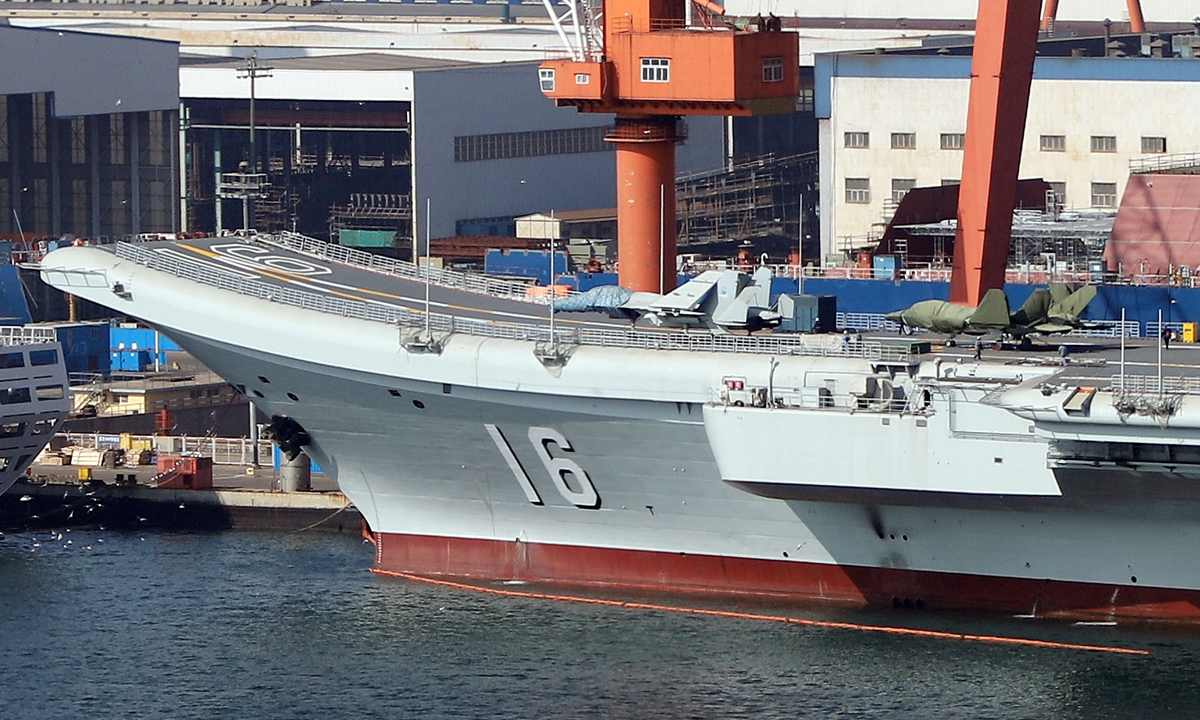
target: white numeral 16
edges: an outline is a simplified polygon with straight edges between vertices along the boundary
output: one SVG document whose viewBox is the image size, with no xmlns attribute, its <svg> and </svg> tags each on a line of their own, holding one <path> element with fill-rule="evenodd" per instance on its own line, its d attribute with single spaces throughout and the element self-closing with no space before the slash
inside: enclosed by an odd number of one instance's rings
<svg viewBox="0 0 1200 720">
<path fill-rule="evenodd" d="M 554 485 L 563 498 L 577 507 L 589 509 L 600 508 L 600 499 L 588 475 L 572 458 L 564 456 L 556 457 L 551 455 L 549 445 L 553 442 L 563 453 L 571 453 L 573 449 L 569 441 L 558 431 L 552 428 L 534 426 L 529 428 L 528 437 L 535 451 L 545 467 Z M 540 505 L 544 503 L 502 432 L 493 423 L 484 425 L 530 503 Z M 578 489 L 571 487 L 565 478 L 571 474 Z"/>
</svg>

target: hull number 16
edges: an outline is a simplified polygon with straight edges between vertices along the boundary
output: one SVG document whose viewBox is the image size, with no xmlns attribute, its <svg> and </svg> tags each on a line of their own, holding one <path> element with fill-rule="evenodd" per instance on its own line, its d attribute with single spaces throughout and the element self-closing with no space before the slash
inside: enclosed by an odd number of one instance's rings
<svg viewBox="0 0 1200 720">
<path fill-rule="evenodd" d="M 600 499 L 588 475 L 574 460 L 562 453 L 573 453 L 572 445 L 560 432 L 552 428 L 534 426 L 528 429 L 528 438 L 549 475 L 552 482 L 564 499 L 578 507 L 588 509 L 600 508 Z M 527 498 L 532 504 L 543 505 L 543 500 L 514 453 L 507 439 L 497 426 L 485 423 L 485 427 Z M 550 445 L 556 445 L 561 454 L 556 458 L 550 451 Z M 568 483 L 568 474 L 574 482 Z"/>
</svg>

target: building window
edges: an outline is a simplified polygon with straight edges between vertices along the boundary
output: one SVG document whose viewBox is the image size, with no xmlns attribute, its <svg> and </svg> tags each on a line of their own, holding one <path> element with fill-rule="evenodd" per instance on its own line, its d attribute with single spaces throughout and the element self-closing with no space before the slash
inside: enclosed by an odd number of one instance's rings
<svg viewBox="0 0 1200 720">
<path fill-rule="evenodd" d="M 150 226 L 148 230 L 167 232 L 171 229 L 170 216 L 170 200 L 168 183 L 157 180 L 148 182 L 149 195 L 148 200 L 149 207 L 148 218 Z"/>
<path fill-rule="evenodd" d="M 44 178 L 34 178 L 32 182 L 33 225 L 35 232 L 46 234 L 51 231 L 51 196 L 49 180 Z"/>
<path fill-rule="evenodd" d="M 1066 139 L 1064 135 L 1040 135 L 1040 150 L 1044 152 L 1065 152 L 1066 146 Z"/>
<path fill-rule="evenodd" d="M 109 116 L 109 156 L 110 164 L 115 165 L 121 165 L 127 163 L 125 149 L 126 145 L 125 140 L 125 119 L 123 115 L 115 114 Z"/>
<path fill-rule="evenodd" d="M 86 143 L 86 122 L 84 117 L 74 117 L 70 119 L 71 133 L 70 151 L 72 164 L 86 164 L 87 160 Z"/>
<path fill-rule="evenodd" d="M 768 57 L 763 59 L 762 64 L 762 78 L 764 83 L 782 82 L 783 78 L 783 62 L 782 57 Z"/>
<path fill-rule="evenodd" d="M 846 132 L 844 135 L 844 147 L 849 148 L 869 148 L 869 132 Z"/>
<path fill-rule="evenodd" d="M 916 149 L 916 133 L 891 133 L 891 147 L 894 149 Z"/>
<path fill-rule="evenodd" d="M 469 162 L 562 154 L 587 153 L 609 151 L 613 149 L 613 145 L 603 140 L 608 126 L 589 127 L 454 137 L 454 162 Z"/>
<path fill-rule="evenodd" d="M 1091 152 L 1096 153 L 1115 153 L 1117 150 L 1116 136 L 1091 136 Z"/>
<path fill-rule="evenodd" d="M 576 73 L 574 77 L 576 85 L 586 85 L 590 84 L 590 75 L 586 73 Z"/>
<path fill-rule="evenodd" d="M 901 202 L 906 194 L 916 185 L 916 179 L 894 179 L 891 181 L 892 199 L 895 203 Z"/>
<path fill-rule="evenodd" d="M 130 210 L 129 203 L 130 193 L 128 180 L 111 180 L 109 191 L 109 235 L 122 235 L 130 232 Z"/>
<path fill-rule="evenodd" d="M 150 111 L 149 115 L 148 140 L 148 164 L 152 166 L 165 166 L 169 164 L 166 160 L 167 151 L 166 120 L 170 115 L 161 111 Z"/>
<path fill-rule="evenodd" d="M 1162 154 L 1167 152 L 1166 147 L 1166 137 L 1141 137 L 1141 150 L 1143 154 Z"/>
<path fill-rule="evenodd" d="M 1117 207 L 1117 194 L 1116 183 L 1103 183 L 1093 182 L 1091 186 L 1091 203 L 1092 207 L 1109 208 Z"/>
<path fill-rule="evenodd" d="M 0 162 L 9 162 L 9 143 L 8 120 L 8 100 L 6 95 L 0 94 Z"/>
<path fill-rule="evenodd" d="M 555 91 L 555 69 L 539 69 L 539 79 L 541 92 L 550 93 Z"/>
<path fill-rule="evenodd" d="M 90 236 L 90 198 L 87 179 L 72 179 L 70 187 L 71 225 L 69 232 L 79 236 Z"/>
<path fill-rule="evenodd" d="M 34 93 L 32 97 L 32 149 L 33 163 L 46 163 L 48 158 L 47 105 L 47 96 L 43 93 Z"/>
<path fill-rule="evenodd" d="M 1054 202 L 1059 205 L 1064 205 L 1066 198 L 1066 182 L 1048 182 L 1051 191 L 1054 195 Z"/>
<path fill-rule="evenodd" d="M 664 83 L 669 82 L 669 72 L 670 60 L 667 58 L 641 58 L 641 81 L 648 82 Z"/>
<path fill-rule="evenodd" d="M 795 108 L 795 112 L 814 112 L 814 90 L 811 88 L 801 88 L 797 97 Z"/>
<path fill-rule="evenodd" d="M 963 150 L 965 138 L 965 133 L 942 133 L 940 137 L 940 147 L 944 150 Z"/>
<path fill-rule="evenodd" d="M 15 230 L 13 226 L 13 216 L 10 206 L 10 182 L 8 177 L 0 177 L 0 232 L 11 232 Z"/>
<path fill-rule="evenodd" d="M 855 203 L 864 204 L 870 202 L 870 190 L 869 179 L 865 178 L 846 178 L 845 183 L 845 195 L 847 203 Z"/>
<path fill-rule="evenodd" d="M 941 181 L 941 186 L 951 186 L 960 185 L 961 183 L 960 179 L 947 179 L 943 178 Z"/>
</svg>

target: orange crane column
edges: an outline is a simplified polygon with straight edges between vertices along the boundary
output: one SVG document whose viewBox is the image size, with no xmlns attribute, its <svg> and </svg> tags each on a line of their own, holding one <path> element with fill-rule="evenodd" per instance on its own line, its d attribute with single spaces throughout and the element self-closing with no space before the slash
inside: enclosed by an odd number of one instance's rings
<svg viewBox="0 0 1200 720">
<path fill-rule="evenodd" d="M 675 143 L 681 139 L 676 133 L 676 117 L 658 117 L 641 119 L 618 117 L 616 124 L 605 139 L 616 144 L 618 253 L 619 285 L 630 290 L 660 293 L 672 292 L 676 283 Z"/>
<path fill-rule="evenodd" d="M 1143 14 L 1141 9 L 1140 0 L 1126 0 L 1127 8 L 1130 20 L 1130 32 L 1135 33 L 1144 33 L 1146 32 Z"/>
<path fill-rule="evenodd" d="M 950 301 L 976 307 L 988 289 L 1003 288 L 1018 175 L 1038 33 L 1040 0 L 980 0 L 975 33 L 967 124 L 950 294 Z"/>
<path fill-rule="evenodd" d="M 1058 0 L 1046 0 L 1040 25 L 1040 30 L 1047 31 L 1052 29 L 1055 21 L 1058 7 Z"/>
</svg>

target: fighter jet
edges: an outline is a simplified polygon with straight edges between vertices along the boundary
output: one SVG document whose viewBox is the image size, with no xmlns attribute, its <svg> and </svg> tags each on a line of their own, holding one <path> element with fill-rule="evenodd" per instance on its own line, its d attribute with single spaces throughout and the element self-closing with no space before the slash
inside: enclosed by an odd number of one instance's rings
<svg viewBox="0 0 1200 720">
<path fill-rule="evenodd" d="M 1093 323 L 1081 320 L 1080 315 L 1097 293 L 1096 285 L 1087 285 L 1073 292 L 1064 284 L 1056 284 L 1047 289 L 1036 289 L 1017 312 L 1010 313 L 1007 299 L 1002 290 L 994 289 L 987 292 L 978 309 L 937 300 L 920 301 L 907 309 L 886 315 L 887 319 L 901 325 L 902 329 L 925 329 L 952 335 L 947 343 L 953 346 L 955 334 L 979 335 L 994 334 L 1021 340 L 1023 346 L 1029 345 L 1029 335 L 1064 333 L 1079 329 L 1103 327 L 1104 323 Z"/>
<path fill-rule="evenodd" d="M 575 296 L 554 301 L 555 311 L 603 311 L 614 317 L 624 317 L 634 322 L 642 319 L 655 326 L 708 328 L 726 331 L 739 330 L 751 331 L 777 326 L 782 319 L 781 314 L 770 307 L 770 286 L 772 274 L 769 268 L 761 267 L 751 277 L 735 270 L 706 271 L 668 294 L 630 291 L 616 286 L 601 286 Z"/>
<path fill-rule="evenodd" d="M 926 300 L 918 302 L 906 309 L 887 314 L 885 319 L 899 324 L 902 329 L 924 329 L 951 335 L 951 344 L 955 335 L 960 334 L 982 335 L 1003 330 L 1010 325 L 1010 316 L 1007 298 L 1002 289 L 992 289 L 987 292 L 977 308 L 938 300 Z"/>
</svg>

